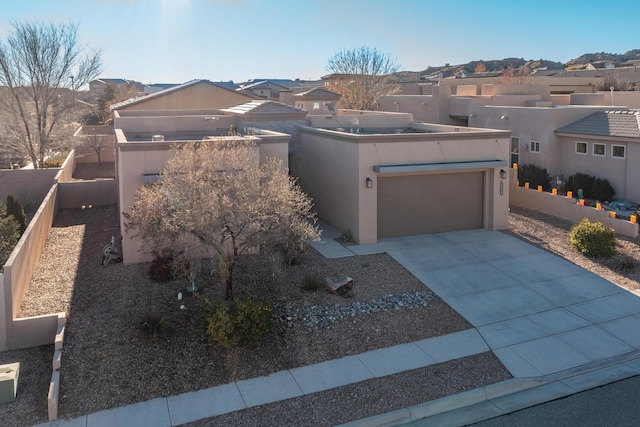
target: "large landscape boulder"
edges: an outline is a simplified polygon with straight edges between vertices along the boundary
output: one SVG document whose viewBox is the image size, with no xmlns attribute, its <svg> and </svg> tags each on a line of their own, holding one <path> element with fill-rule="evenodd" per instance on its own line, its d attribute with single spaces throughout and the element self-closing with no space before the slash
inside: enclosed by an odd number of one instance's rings
<svg viewBox="0 0 640 427">
<path fill-rule="evenodd" d="M 350 292 L 353 288 L 354 284 L 353 279 L 347 276 L 336 276 L 332 277 L 326 277 L 324 280 L 324 285 L 326 289 L 330 292 L 343 297 Z"/>
</svg>

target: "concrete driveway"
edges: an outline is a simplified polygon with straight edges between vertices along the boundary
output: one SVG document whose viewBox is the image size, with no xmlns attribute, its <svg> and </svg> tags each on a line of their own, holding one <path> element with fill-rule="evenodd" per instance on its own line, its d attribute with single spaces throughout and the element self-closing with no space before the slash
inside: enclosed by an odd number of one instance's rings
<svg viewBox="0 0 640 427">
<path fill-rule="evenodd" d="M 500 232 L 485 230 L 473 230 L 430 235 L 383 239 L 375 245 L 354 248 L 354 252 L 384 250 L 475 326 L 486 342 L 514 377 L 536 377 L 549 375 L 592 363 L 632 354 L 640 349 L 640 297 L 588 271 L 544 250 Z"/>
</svg>

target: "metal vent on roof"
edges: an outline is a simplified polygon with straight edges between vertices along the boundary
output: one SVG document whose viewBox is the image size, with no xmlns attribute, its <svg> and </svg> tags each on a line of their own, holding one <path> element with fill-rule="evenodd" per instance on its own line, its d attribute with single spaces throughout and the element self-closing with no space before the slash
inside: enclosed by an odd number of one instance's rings
<svg viewBox="0 0 640 427">
<path fill-rule="evenodd" d="M 164 141 L 164 135 L 153 135 L 152 137 L 152 141 Z"/>
</svg>

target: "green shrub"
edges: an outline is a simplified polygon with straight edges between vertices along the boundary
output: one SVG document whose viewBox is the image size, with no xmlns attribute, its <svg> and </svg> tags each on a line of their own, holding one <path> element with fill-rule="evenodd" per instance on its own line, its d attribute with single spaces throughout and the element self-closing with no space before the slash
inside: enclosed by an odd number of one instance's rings
<svg viewBox="0 0 640 427">
<path fill-rule="evenodd" d="M 572 227 L 570 231 L 570 243 L 575 249 L 587 256 L 592 257 L 608 257 L 613 255 L 615 251 L 616 239 L 613 229 L 605 226 L 600 222 L 592 223 L 585 217 L 580 223 Z"/>
<path fill-rule="evenodd" d="M 591 198 L 601 201 L 611 201 L 615 192 L 608 180 L 599 178 L 595 178 L 591 191 Z"/>
<path fill-rule="evenodd" d="M 20 227 L 17 221 L 12 217 L 14 216 L 7 215 L 6 207 L 0 202 L 0 271 L 2 271 L 4 265 L 13 251 L 19 240 L 20 236 L 19 231 Z"/>
<path fill-rule="evenodd" d="M 302 289 L 306 291 L 315 291 L 319 289 L 323 286 L 323 282 L 321 278 L 314 274 L 307 274 L 303 279 L 301 286 Z"/>
<path fill-rule="evenodd" d="M 578 195 L 578 190 L 582 189 L 584 194 L 582 195 L 586 198 L 595 199 L 601 201 L 605 201 L 612 200 L 615 191 L 607 179 L 598 178 L 585 174 L 577 173 L 571 176 L 567 180 L 566 191 L 572 191 L 576 198 Z"/>
<path fill-rule="evenodd" d="M 256 301 L 250 298 L 244 299 L 234 298 L 233 300 L 224 302 L 216 302 L 210 305 L 205 316 L 206 324 L 206 330 L 210 337 L 226 348 L 255 344 L 262 336 L 272 330 L 274 310 L 271 303 Z"/>
<path fill-rule="evenodd" d="M 532 164 L 524 164 L 518 166 L 518 179 L 521 187 L 526 182 L 530 183 L 530 188 L 536 189 L 538 185 L 541 185 L 544 191 L 550 191 L 551 187 L 551 177 L 547 172 L 546 168 L 542 168 Z"/>
<path fill-rule="evenodd" d="M 20 235 L 22 235 L 26 229 L 27 225 L 26 216 L 23 207 L 17 199 L 10 194 L 8 196 L 7 194 L 6 211 L 7 215 L 11 215 L 17 221 L 19 225 Z"/>
</svg>

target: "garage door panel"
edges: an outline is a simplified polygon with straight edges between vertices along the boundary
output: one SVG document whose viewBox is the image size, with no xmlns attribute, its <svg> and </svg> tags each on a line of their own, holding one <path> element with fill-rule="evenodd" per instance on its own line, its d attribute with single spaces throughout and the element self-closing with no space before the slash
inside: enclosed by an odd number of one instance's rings
<svg viewBox="0 0 640 427">
<path fill-rule="evenodd" d="M 455 173 L 385 177 L 378 177 L 378 238 L 482 228 L 483 224 L 483 172 L 467 172 L 465 173 Z"/>
</svg>

